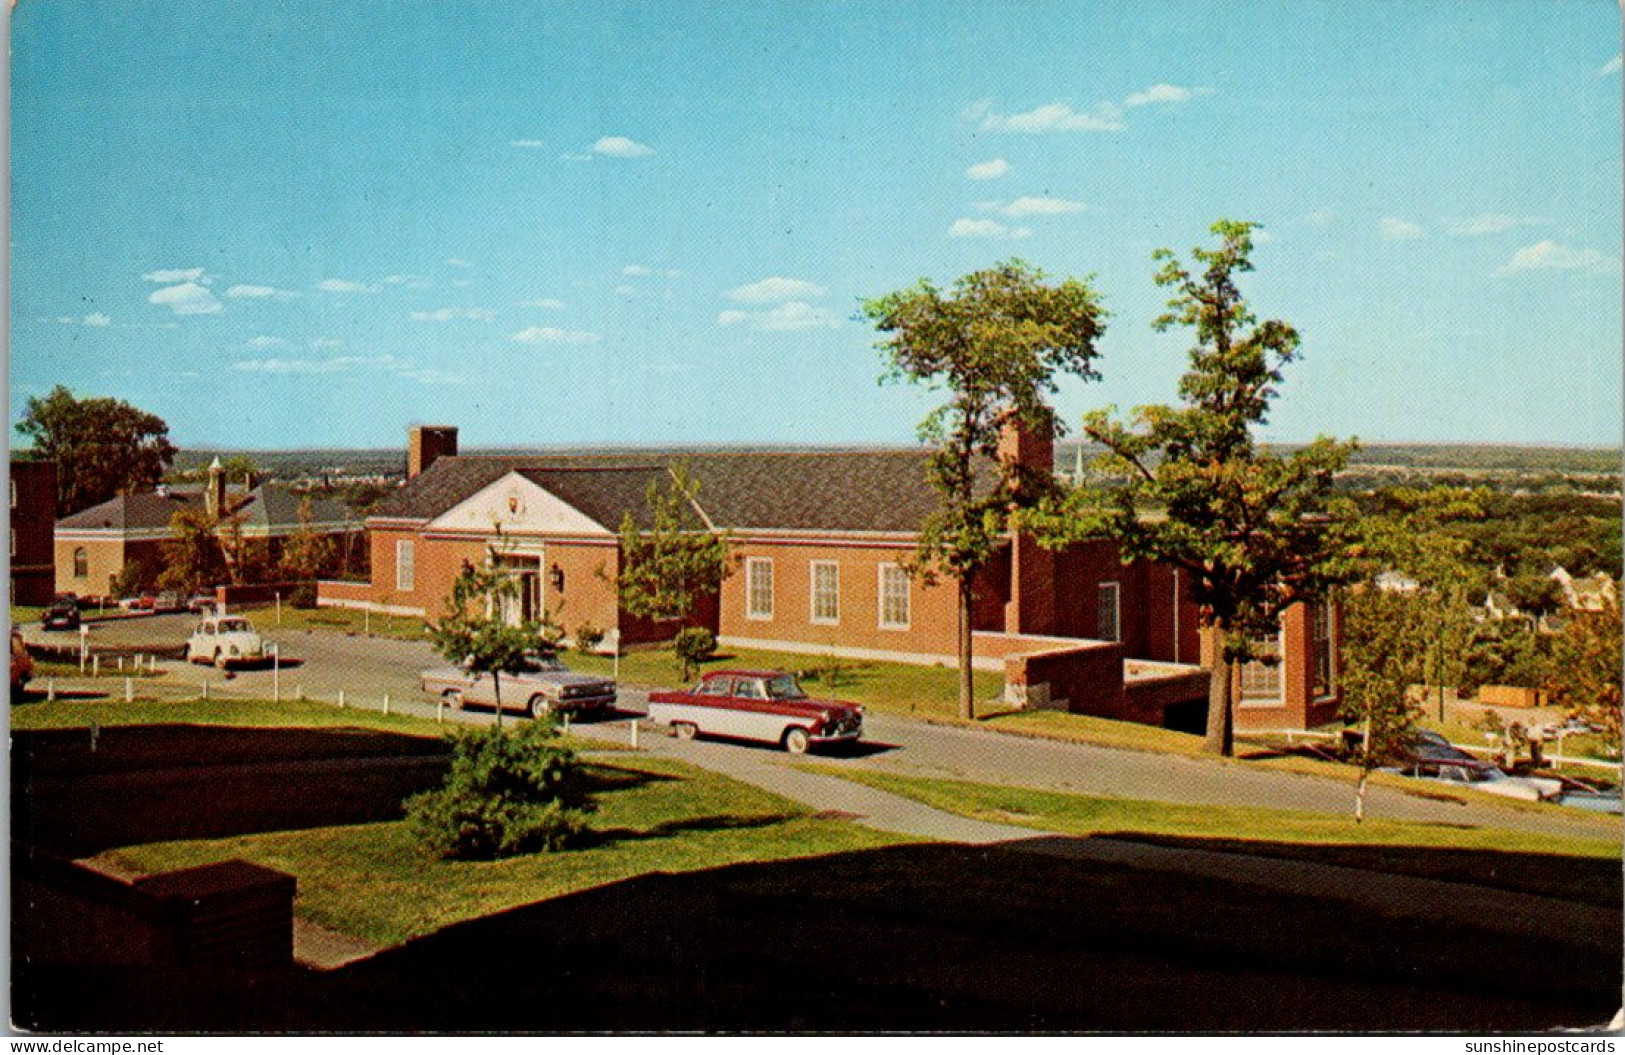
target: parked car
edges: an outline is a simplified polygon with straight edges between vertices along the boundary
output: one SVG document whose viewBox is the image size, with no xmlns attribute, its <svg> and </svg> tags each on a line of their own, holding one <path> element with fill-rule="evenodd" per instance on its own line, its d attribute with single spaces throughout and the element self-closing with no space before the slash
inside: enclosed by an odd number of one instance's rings
<svg viewBox="0 0 1625 1055">
<path fill-rule="evenodd" d="M 20 632 L 13 629 L 11 636 L 10 686 L 13 697 L 20 695 L 33 675 L 33 662 Z"/>
<path fill-rule="evenodd" d="M 1405 764 L 1383 770 L 1405 776 L 1468 787 L 1493 794 L 1530 801 L 1545 801 L 1557 798 L 1563 791 L 1562 781 L 1547 778 L 1512 776 L 1490 763 L 1474 757 L 1433 733 L 1433 738 L 1420 738 L 1412 758 Z"/>
<path fill-rule="evenodd" d="M 723 670 L 707 673 L 693 689 L 650 693 L 649 718 L 682 740 L 705 734 L 774 742 L 793 754 L 803 754 L 813 746 L 856 741 L 862 736 L 863 708 L 855 703 L 809 698 L 791 674 L 769 670 Z"/>
<path fill-rule="evenodd" d="M 154 598 L 153 611 L 158 612 L 178 612 L 186 610 L 187 604 L 182 594 L 177 591 L 163 591 L 156 594 Z"/>
<path fill-rule="evenodd" d="M 188 598 L 186 605 L 187 610 L 195 614 L 214 614 L 216 607 L 216 595 L 211 591 L 201 591 Z"/>
<path fill-rule="evenodd" d="M 522 710 L 535 719 L 547 714 L 599 714 L 613 709 L 617 698 L 616 683 L 610 679 L 571 671 L 551 653 L 538 652 L 526 658 L 523 671 L 502 674 L 499 681 L 486 674 L 475 675 L 456 667 L 435 668 L 421 673 L 422 688 L 425 692 L 443 699 L 455 710 L 471 705 L 494 708 L 500 690 L 503 710 Z"/>
<path fill-rule="evenodd" d="M 42 630 L 77 630 L 81 624 L 81 616 L 76 597 L 70 594 L 60 594 L 53 598 L 42 617 Z"/>
<path fill-rule="evenodd" d="M 235 665 L 264 662 L 265 648 L 263 639 L 255 632 L 247 619 L 240 616 L 207 617 L 199 623 L 188 641 L 186 658 L 190 662 L 211 663 L 222 669 Z"/>
<path fill-rule="evenodd" d="M 118 600 L 117 605 L 121 610 L 133 612 L 151 612 L 155 610 L 156 602 L 155 595 L 145 594 L 139 596 L 131 597 Z"/>
</svg>

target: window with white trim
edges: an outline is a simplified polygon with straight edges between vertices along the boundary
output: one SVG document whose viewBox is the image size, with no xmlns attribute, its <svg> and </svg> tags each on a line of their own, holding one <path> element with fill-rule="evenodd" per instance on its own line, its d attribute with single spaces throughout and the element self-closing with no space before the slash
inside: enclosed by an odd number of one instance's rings
<svg viewBox="0 0 1625 1055">
<path fill-rule="evenodd" d="M 752 557 L 746 559 L 746 617 L 755 620 L 772 620 L 774 613 L 774 596 L 773 563 L 771 558 Z"/>
<path fill-rule="evenodd" d="M 910 606 L 909 577 L 901 567 L 895 564 L 881 564 L 879 568 L 879 625 L 880 629 L 907 630 L 910 626 Z"/>
<path fill-rule="evenodd" d="M 1117 642 L 1121 641 L 1120 610 L 1120 588 L 1117 582 L 1099 584 L 1097 592 L 1097 639 L 1106 641 Z"/>
<path fill-rule="evenodd" d="M 1267 705 L 1280 704 L 1283 700 L 1283 676 L 1284 666 L 1279 633 L 1269 638 L 1252 641 L 1253 659 L 1240 666 L 1240 703 L 1245 704 Z"/>
<path fill-rule="evenodd" d="M 1312 695 L 1318 699 L 1333 695 L 1336 690 L 1336 673 L 1333 643 L 1335 608 L 1330 602 L 1313 606 L 1310 611 L 1311 645 Z"/>
<path fill-rule="evenodd" d="M 406 592 L 415 591 L 415 540 L 402 539 L 396 541 L 396 590 Z"/>
<path fill-rule="evenodd" d="M 839 565 L 836 561 L 815 560 L 810 562 L 810 622 L 819 625 L 836 625 L 839 621 Z"/>
</svg>

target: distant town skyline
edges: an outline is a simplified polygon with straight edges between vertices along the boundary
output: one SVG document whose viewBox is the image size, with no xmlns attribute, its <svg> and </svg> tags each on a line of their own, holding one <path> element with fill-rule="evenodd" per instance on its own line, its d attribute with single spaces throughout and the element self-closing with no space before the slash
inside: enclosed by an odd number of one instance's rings
<svg viewBox="0 0 1625 1055">
<path fill-rule="evenodd" d="M 165 418 L 177 445 L 225 449 L 396 448 L 410 422 L 458 424 L 464 447 L 909 444 L 934 394 L 876 382 L 882 366 L 858 303 L 929 276 L 936 284 L 1017 256 L 1056 276 L 1091 276 L 1110 312 L 1096 383 L 1065 382 L 1056 405 L 1073 430 L 1085 409 L 1174 401 L 1189 333 L 1151 331 L 1166 295 L 1153 284 L 1152 250 L 1212 244 L 1206 228 L 1222 216 L 1264 224 L 1245 289 L 1259 316 L 1289 320 L 1305 338 L 1263 438 L 1280 443 L 1354 434 L 1369 442 L 1618 446 L 1622 429 L 1620 9 L 1599 2 L 1231 3 L 546 3 L 297 2 L 273 5 L 34 0 L 12 10 L 10 418 L 55 385 L 123 399 Z"/>
</svg>

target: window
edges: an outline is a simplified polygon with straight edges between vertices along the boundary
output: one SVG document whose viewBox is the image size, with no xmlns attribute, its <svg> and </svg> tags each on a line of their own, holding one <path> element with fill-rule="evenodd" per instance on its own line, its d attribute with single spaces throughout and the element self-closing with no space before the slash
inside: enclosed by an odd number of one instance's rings
<svg viewBox="0 0 1625 1055">
<path fill-rule="evenodd" d="M 396 590 L 408 592 L 415 590 L 415 542 L 411 540 L 398 540 L 396 544 Z"/>
<path fill-rule="evenodd" d="M 746 565 L 747 581 L 746 585 L 747 593 L 746 618 L 757 620 L 772 620 L 774 613 L 773 561 L 769 558 L 747 558 Z"/>
<path fill-rule="evenodd" d="M 73 553 L 73 576 L 77 579 L 88 579 L 88 553 L 85 547 L 76 547 Z"/>
<path fill-rule="evenodd" d="M 880 602 L 879 625 L 882 629 L 907 630 L 910 625 L 910 600 L 908 576 L 900 566 L 893 564 L 879 565 L 879 586 Z"/>
<path fill-rule="evenodd" d="M 703 680 L 697 695 L 712 697 L 726 697 L 732 694 L 732 680 L 727 677 L 712 677 Z"/>
<path fill-rule="evenodd" d="M 1100 583 L 1097 594 L 1097 636 L 1099 640 L 1117 642 L 1121 641 L 1119 583 Z"/>
<path fill-rule="evenodd" d="M 1336 690 L 1335 658 L 1333 646 L 1335 607 L 1328 603 L 1314 606 L 1310 611 L 1312 692 L 1317 699 L 1331 696 Z"/>
<path fill-rule="evenodd" d="M 1240 699 L 1243 704 L 1274 705 L 1282 702 L 1282 666 L 1279 634 L 1271 638 L 1254 641 L 1252 645 L 1255 659 L 1242 665 L 1240 672 L 1241 693 Z"/>
<path fill-rule="evenodd" d="M 810 565 L 811 623 L 823 625 L 834 625 L 839 623 L 839 565 L 832 561 L 811 561 Z"/>
</svg>

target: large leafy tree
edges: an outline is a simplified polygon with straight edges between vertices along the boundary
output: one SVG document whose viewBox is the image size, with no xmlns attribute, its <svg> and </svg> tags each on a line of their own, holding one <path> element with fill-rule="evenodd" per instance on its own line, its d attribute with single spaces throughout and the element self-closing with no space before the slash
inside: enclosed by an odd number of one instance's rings
<svg viewBox="0 0 1625 1055">
<path fill-rule="evenodd" d="M 163 566 L 156 583 L 162 588 L 174 590 L 190 595 L 227 579 L 230 575 L 228 556 L 219 534 L 220 522 L 202 510 L 179 510 L 171 517 L 170 536 L 159 544 Z"/>
<path fill-rule="evenodd" d="M 501 547 L 492 545 L 482 566 L 466 561 L 455 580 L 441 619 L 428 629 L 431 642 L 438 653 L 470 675 L 491 675 L 496 706 L 496 725 L 502 727 L 501 675 L 524 670 L 527 655 L 537 648 L 541 626 L 533 621 L 510 625 L 501 615 L 507 604 L 517 598 L 521 587 L 518 577 L 500 564 Z"/>
<path fill-rule="evenodd" d="M 1617 756 L 1621 748 L 1622 706 L 1621 658 L 1622 642 L 1622 623 L 1620 606 L 1616 600 L 1607 597 L 1599 610 L 1573 612 L 1554 643 L 1553 660 L 1546 684 L 1552 702 L 1565 708 L 1568 713 L 1582 718 L 1600 730 L 1606 747 Z"/>
<path fill-rule="evenodd" d="M 681 463 L 672 467 L 667 488 L 652 482 L 646 492 L 651 527 L 641 529 L 630 512 L 624 516 L 619 530 L 620 558 L 615 583 L 620 606 L 631 615 L 657 621 L 675 621 L 687 618 L 700 598 L 715 595 L 732 569 L 728 538 L 711 530 L 700 516 L 695 503 L 701 486 Z"/>
<path fill-rule="evenodd" d="M 68 515 L 123 493 L 132 493 L 156 487 L 177 451 L 168 438 L 168 426 L 161 418 L 116 399 L 101 397 L 77 399 L 66 387 L 58 386 L 44 397 L 31 397 L 16 430 L 31 441 L 33 457 L 57 462 L 59 514 Z"/>
<path fill-rule="evenodd" d="M 1233 670 L 1255 656 L 1254 642 L 1279 632 L 1281 613 L 1294 604 L 1317 601 L 1359 572 L 1351 506 L 1332 497 L 1333 480 L 1354 448 L 1324 437 L 1286 456 L 1260 446 L 1253 431 L 1265 422 L 1285 365 L 1298 358 L 1299 334 L 1285 321 L 1256 319 L 1235 281 L 1251 269 L 1253 223 L 1225 220 L 1213 225 L 1217 248 L 1192 250 L 1200 271 L 1189 270 L 1164 248 L 1153 257 L 1163 265 L 1154 280 L 1174 294 L 1154 328 L 1190 327 L 1196 337 L 1179 388 L 1182 404 L 1141 407 L 1127 423 L 1106 409 L 1086 416 L 1085 433 L 1106 449 L 1100 466 L 1122 478 L 1120 487 L 1077 490 L 1065 503 L 1058 533 L 1062 539 L 1105 535 L 1120 542 L 1123 561 L 1152 560 L 1173 564 L 1186 573 L 1212 665 L 1205 749 L 1227 755 L 1233 752 Z"/>
<path fill-rule="evenodd" d="M 985 487 L 977 466 L 996 461 L 1001 431 L 1009 424 L 1037 431 L 1057 428 L 1045 399 L 1056 391 L 1057 374 L 1096 378 L 1092 365 L 1106 314 L 1097 293 L 1084 281 L 1071 279 L 1048 285 L 1042 273 L 1017 259 L 961 277 L 945 292 L 927 281 L 864 303 L 862 311 L 886 337 L 877 344 L 886 358 L 886 379 L 918 383 L 946 394 L 947 400 L 929 414 L 919 428 L 920 438 L 932 448 L 927 475 L 939 498 L 938 508 L 927 518 L 910 571 L 927 583 L 944 574 L 956 584 L 958 616 L 959 714 L 974 718 L 970 611 L 974 576 L 989 562 L 1007 536 L 1012 510 L 1034 504 L 1050 481 L 1048 471 L 1034 475 L 1013 464 L 1000 463 L 997 484 Z"/>
</svg>

